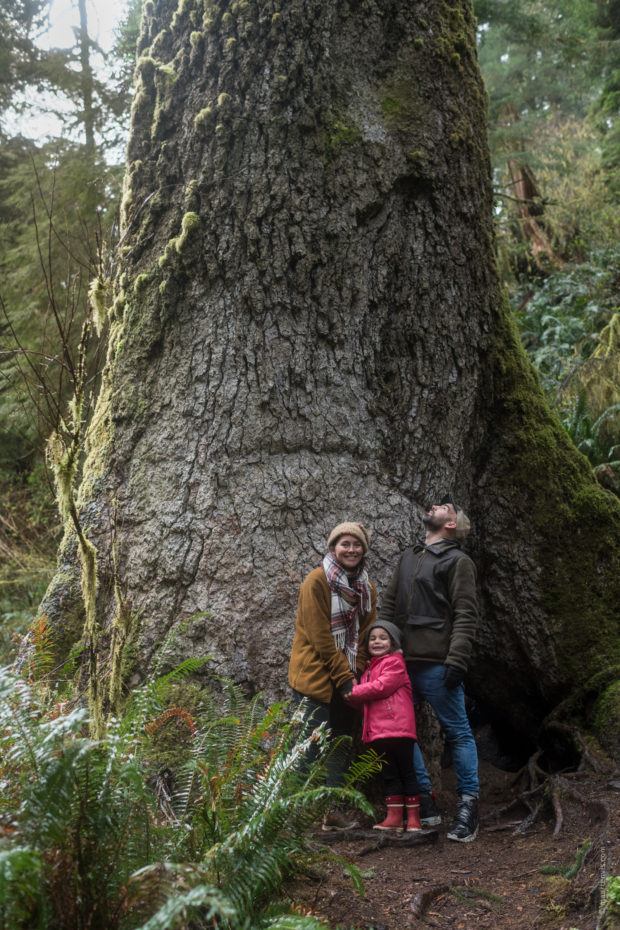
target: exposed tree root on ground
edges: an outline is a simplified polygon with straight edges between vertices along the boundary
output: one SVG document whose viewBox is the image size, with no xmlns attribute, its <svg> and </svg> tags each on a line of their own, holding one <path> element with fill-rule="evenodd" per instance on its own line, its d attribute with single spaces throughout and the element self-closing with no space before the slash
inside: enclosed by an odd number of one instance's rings
<svg viewBox="0 0 620 930">
<path fill-rule="evenodd" d="M 593 829 L 593 835 L 587 839 L 577 853 L 575 865 L 558 873 L 571 881 L 571 887 L 575 887 L 584 873 L 587 864 L 599 860 L 598 878 L 588 892 L 591 905 L 598 913 L 597 930 L 602 927 L 606 917 L 605 896 L 606 881 L 609 876 L 608 834 L 611 816 L 610 806 L 606 800 L 589 795 L 575 787 L 575 781 L 593 772 L 598 776 L 612 773 L 610 760 L 604 761 L 591 750 L 577 727 L 555 720 L 557 710 L 544 722 L 541 731 L 544 736 L 559 737 L 578 749 L 581 757 L 577 769 L 569 772 L 549 773 L 540 764 L 544 757 L 544 750 L 539 748 L 517 774 L 514 784 L 525 778 L 527 787 L 506 804 L 485 814 L 484 820 L 498 823 L 501 819 L 519 809 L 526 809 L 527 813 L 520 822 L 511 821 L 512 835 L 524 834 L 551 814 L 553 819 L 553 837 L 558 837 L 564 829 L 572 801 L 584 811 Z"/>
<path fill-rule="evenodd" d="M 379 833 L 370 829 L 356 829 L 331 833 L 320 833 L 320 840 L 329 845 L 342 840 L 355 841 L 366 841 L 364 845 L 358 850 L 357 855 L 361 857 L 386 847 L 393 847 L 408 848 L 437 842 L 439 834 L 437 830 L 423 830 L 419 832 L 398 834 L 387 832 Z"/>
<path fill-rule="evenodd" d="M 552 807 L 555 819 L 553 834 L 558 835 L 562 830 L 565 816 L 562 796 L 567 795 L 587 809 L 593 821 L 600 820 L 599 835 L 605 835 L 609 824 L 609 805 L 603 800 L 588 798 L 570 784 L 566 775 L 549 775 L 544 782 L 534 789 L 522 792 L 505 805 L 486 814 L 483 819 L 487 821 L 498 820 L 520 807 L 526 807 L 529 812 L 520 822 L 512 822 L 515 834 L 523 833 L 534 825 L 545 814 L 547 804 Z"/>
<path fill-rule="evenodd" d="M 481 762 L 481 826 L 478 840 L 466 846 L 448 841 L 445 835 L 455 804 L 453 769 L 442 770 L 439 804 L 444 821 L 439 828 L 413 837 L 375 836 L 370 828 L 343 835 L 322 835 L 322 840 L 336 846 L 338 853 L 357 863 L 365 876 L 366 896 L 357 902 L 345 879 L 332 872 L 324 877 L 320 890 L 296 888 L 291 897 L 309 904 L 331 924 L 359 930 L 398 930 L 458 926 L 471 930 L 543 930 L 620 930 L 620 918 L 615 901 L 606 897 L 607 879 L 620 874 L 620 779 L 616 765 L 582 737 L 578 728 L 551 718 L 540 732 L 540 746 L 518 773 L 510 773 Z"/>
</svg>

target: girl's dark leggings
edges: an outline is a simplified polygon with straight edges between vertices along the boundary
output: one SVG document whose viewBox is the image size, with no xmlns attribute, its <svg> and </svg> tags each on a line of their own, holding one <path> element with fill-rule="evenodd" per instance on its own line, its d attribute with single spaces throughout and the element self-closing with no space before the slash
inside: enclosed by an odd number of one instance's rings
<svg viewBox="0 0 620 930">
<path fill-rule="evenodd" d="M 395 795 L 415 796 L 420 794 L 419 788 L 413 764 L 413 751 L 415 739 L 406 737 L 389 737 L 372 741 L 368 744 L 379 755 L 383 757 L 382 777 L 384 782 L 386 796 Z"/>
</svg>

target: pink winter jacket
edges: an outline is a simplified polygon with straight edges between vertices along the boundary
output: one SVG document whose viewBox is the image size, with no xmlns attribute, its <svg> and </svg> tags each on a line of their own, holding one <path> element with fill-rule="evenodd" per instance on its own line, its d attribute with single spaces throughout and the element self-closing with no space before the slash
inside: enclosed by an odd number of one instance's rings
<svg viewBox="0 0 620 930">
<path fill-rule="evenodd" d="M 411 686 L 402 651 L 371 658 L 369 665 L 362 675 L 361 684 L 353 686 L 351 703 L 363 705 L 364 720 L 362 740 L 366 743 L 380 738 L 393 737 L 401 737 L 416 738 L 415 719 Z"/>
</svg>

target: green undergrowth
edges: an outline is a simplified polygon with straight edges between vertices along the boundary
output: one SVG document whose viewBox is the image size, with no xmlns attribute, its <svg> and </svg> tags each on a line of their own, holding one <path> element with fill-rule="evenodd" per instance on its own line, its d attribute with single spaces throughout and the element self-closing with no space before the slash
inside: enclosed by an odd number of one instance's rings
<svg viewBox="0 0 620 930">
<path fill-rule="evenodd" d="M 618 381 L 620 354 L 620 253 L 617 249 L 607 248 L 592 252 L 589 261 L 548 270 L 537 278 L 529 280 L 513 291 L 512 304 L 522 342 L 537 371 L 547 400 L 558 416 L 575 446 L 586 456 L 603 486 L 620 496 L 620 385 Z"/>
<path fill-rule="evenodd" d="M 603 667 L 617 664 L 620 659 L 620 642 L 617 629 L 617 606 L 620 596 L 620 567 L 617 544 L 620 527 L 620 505 L 616 496 L 598 484 L 590 462 L 576 450 L 558 415 L 549 408 L 536 373 L 528 363 L 511 315 L 505 312 L 498 323 L 493 363 L 495 395 L 494 422 L 501 424 L 501 456 L 493 463 L 500 489 L 504 484 L 510 493 L 516 487 L 522 488 L 528 509 L 528 524 L 533 540 L 539 539 L 539 563 L 548 567 L 542 589 L 542 603 L 553 629 L 563 631 L 557 643 L 556 655 L 563 679 L 580 687 Z M 549 534 L 549 526 L 554 526 L 554 535 Z"/>
<path fill-rule="evenodd" d="M 43 466 L 39 465 L 23 477 L 0 472 L 0 666 L 13 661 L 23 636 L 35 619 L 38 607 L 55 568 L 55 555 L 59 534 L 58 524 L 53 496 L 46 482 Z"/>
<path fill-rule="evenodd" d="M 1 930 L 90 928 L 94 930 L 196 930 L 218 926 L 222 930 L 259 930 L 263 928 L 314 930 L 325 925 L 300 913 L 279 895 L 283 879 L 312 865 L 344 865 L 358 893 L 363 891 L 360 871 L 314 842 L 309 827 L 337 799 L 370 813 L 369 803 L 354 785 L 376 771 L 376 758 L 371 754 L 358 760 L 344 789 L 326 788 L 324 781 L 325 762 L 329 751 L 322 729 L 303 739 L 301 718 L 283 703 L 264 708 L 259 697 L 248 699 L 230 682 L 212 678 L 210 688 L 198 689 L 191 680 L 205 660 L 194 659 L 134 690 L 121 718 L 110 720 L 104 737 L 92 739 L 88 712 L 78 697 L 60 703 L 54 694 L 6 668 L 0 671 L 0 926 Z M 161 747 L 162 734 L 172 729 L 179 747 L 174 761 Z M 302 769 L 300 763 L 312 742 L 321 748 L 318 762 Z"/>
<path fill-rule="evenodd" d="M 620 918 L 620 875 L 616 875 L 607 877 L 605 887 L 605 896 L 608 909 L 615 918 Z"/>
</svg>

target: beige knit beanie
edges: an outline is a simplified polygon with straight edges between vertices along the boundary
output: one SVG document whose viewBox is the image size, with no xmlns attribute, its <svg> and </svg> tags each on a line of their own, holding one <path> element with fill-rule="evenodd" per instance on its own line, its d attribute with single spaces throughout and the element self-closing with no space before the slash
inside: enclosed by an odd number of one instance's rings
<svg viewBox="0 0 620 930">
<path fill-rule="evenodd" d="M 344 535 L 350 535 L 356 537 L 362 544 L 365 555 L 370 545 L 371 532 L 364 527 L 360 522 L 344 522 L 337 525 L 331 532 L 328 539 L 327 544 L 328 550 L 335 544 L 338 538 Z"/>
</svg>

